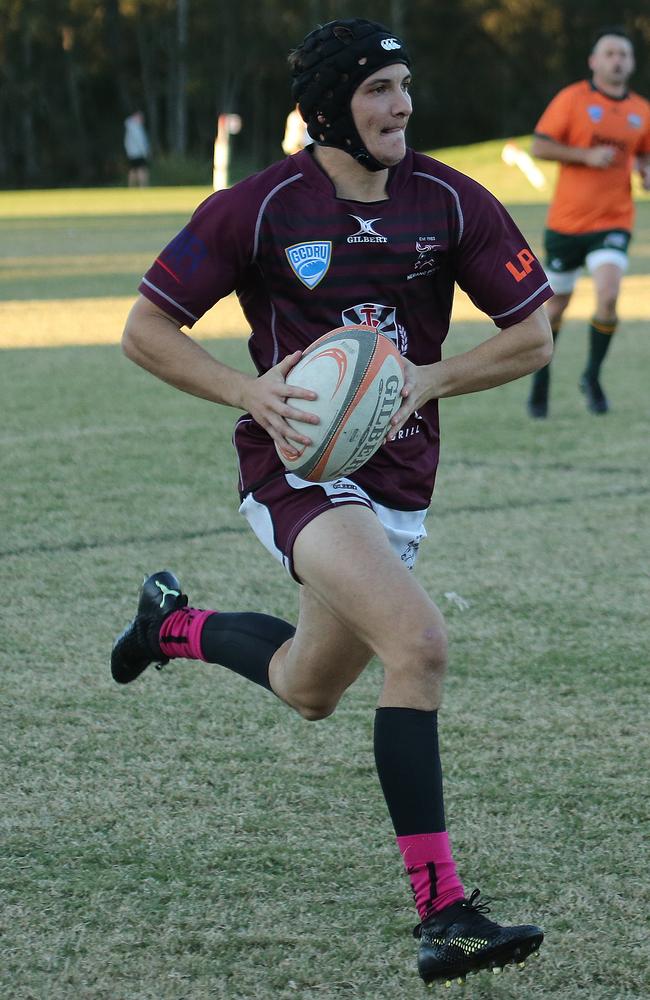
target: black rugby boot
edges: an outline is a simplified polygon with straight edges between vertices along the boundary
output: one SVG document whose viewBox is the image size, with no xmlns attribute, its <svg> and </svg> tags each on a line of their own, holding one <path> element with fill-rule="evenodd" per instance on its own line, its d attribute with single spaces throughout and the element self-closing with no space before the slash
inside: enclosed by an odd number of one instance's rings
<svg viewBox="0 0 650 1000">
<path fill-rule="evenodd" d="M 414 936 L 420 940 L 418 956 L 418 972 L 428 986 L 441 981 L 450 986 L 453 979 L 463 983 L 467 974 L 486 969 L 499 973 L 503 967 L 511 963 L 523 966 L 527 957 L 537 952 L 544 938 L 542 929 L 534 925 L 502 926 L 488 919 L 484 914 L 490 911 L 486 901 L 480 899 L 479 890 L 475 889 L 469 899 L 458 901 L 429 917 L 414 929 Z"/>
<path fill-rule="evenodd" d="M 161 624 L 172 612 L 186 606 L 188 602 L 187 596 L 182 593 L 179 581 L 170 571 L 164 570 L 145 578 L 140 591 L 136 615 L 126 628 L 116 639 L 111 652 L 111 670 L 113 678 L 118 683 L 125 684 L 135 680 L 153 661 L 161 667 L 169 661 L 161 651 L 158 641 L 158 637 Z"/>
<path fill-rule="evenodd" d="M 603 390 L 597 377 L 590 377 L 586 374 L 583 374 L 580 380 L 579 387 L 585 396 L 588 410 L 595 414 L 604 414 L 608 412 L 609 408 L 608 400 Z"/>
</svg>

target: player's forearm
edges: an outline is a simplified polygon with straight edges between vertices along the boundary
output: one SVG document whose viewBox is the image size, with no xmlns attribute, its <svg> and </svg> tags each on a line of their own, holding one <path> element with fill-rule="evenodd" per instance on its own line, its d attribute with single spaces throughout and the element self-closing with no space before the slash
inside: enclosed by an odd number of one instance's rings
<svg viewBox="0 0 650 1000">
<path fill-rule="evenodd" d="M 185 335 L 171 318 L 141 299 L 134 306 L 127 321 L 122 340 L 122 349 L 128 358 L 157 377 L 178 389 L 213 402 L 244 409 L 243 397 L 246 384 L 254 380 L 253 376 L 235 370 L 218 361 L 189 336 Z"/>
<path fill-rule="evenodd" d="M 531 154 L 536 158 L 564 163 L 570 163 L 586 165 L 588 154 L 588 149 L 580 147 L 566 145 L 546 137 L 538 136 L 534 136 L 531 146 Z"/>
<path fill-rule="evenodd" d="M 544 310 L 540 308 L 523 322 L 501 332 L 469 351 L 442 361 L 429 367 L 431 398 L 442 398 L 484 390 L 509 382 L 531 373 L 549 363 L 552 357 L 553 341 Z"/>
</svg>

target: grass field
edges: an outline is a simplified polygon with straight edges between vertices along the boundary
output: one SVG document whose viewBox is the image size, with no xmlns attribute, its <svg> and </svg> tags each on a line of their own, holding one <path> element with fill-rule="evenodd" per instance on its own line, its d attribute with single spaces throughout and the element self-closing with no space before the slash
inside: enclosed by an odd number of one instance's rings
<svg viewBox="0 0 650 1000">
<path fill-rule="evenodd" d="M 237 517 L 231 430 L 234 414 L 173 391 L 123 360 L 116 342 L 141 271 L 207 190 L 152 189 L 146 192 L 0 193 L 0 354 L 2 525 L 0 564 L 9 596 L 2 613 L 0 661 L 3 694 L 0 996 L 13 1000 L 331 1000 L 404 1000 L 426 994 L 415 974 L 414 910 L 374 772 L 371 724 L 381 671 L 373 664 L 330 720 L 308 726 L 263 691 L 216 667 L 178 662 L 121 690 L 109 679 L 108 658 L 114 634 L 130 619 L 142 574 L 168 565 L 180 575 L 194 604 L 294 616 L 295 589 Z M 582 290 L 560 340 L 549 421 L 532 424 L 524 414 L 525 382 L 442 403 L 443 458 L 417 574 L 448 617 L 452 664 L 440 724 L 449 824 L 464 883 L 496 898 L 493 910 L 501 920 L 539 920 L 548 934 L 541 960 L 522 971 L 470 979 L 463 995 L 494 1000 L 645 1000 L 650 994 L 648 914 L 648 652 L 650 641 L 648 421 L 650 205 L 642 203 L 622 319 L 605 378 L 614 408 L 605 419 L 587 415 L 576 387 L 585 349 L 589 288 Z M 248 366 L 242 318 L 230 301 L 201 321 L 204 344 L 229 364 Z M 447 350 L 459 352 L 490 332 L 461 299 Z M 538 247 L 544 205 L 513 198 L 512 211 Z"/>
</svg>

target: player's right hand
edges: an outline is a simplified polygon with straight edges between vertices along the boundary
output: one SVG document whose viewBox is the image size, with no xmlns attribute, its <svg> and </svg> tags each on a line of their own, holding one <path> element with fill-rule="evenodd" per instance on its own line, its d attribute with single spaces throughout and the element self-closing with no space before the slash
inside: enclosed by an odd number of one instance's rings
<svg viewBox="0 0 650 1000">
<path fill-rule="evenodd" d="M 585 165 L 598 169 L 605 169 L 611 166 L 616 155 L 616 147 L 607 145 L 597 145 L 586 150 Z"/>
<path fill-rule="evenodd" d="M 313 442 L 307 435 L 295 430 L 287 421 L 289 419 L 308 424 L 319 424 L 319 417 L 301 410 L 291 404 L 291 399 L 317 399 L 317 394 L 311 390 L 286 384 L 286 378 L 290 371 L 300 359 L 302 352 L 297 351 L 287 357 L 257 379 L 252 379 L 247 385 L 244 395 L 244 405 L 259 425 L 263 427 L 278 446 L 297 457 L 299 452 L 294 443 L 301 445 L 309 445 Z"/>
</svg>

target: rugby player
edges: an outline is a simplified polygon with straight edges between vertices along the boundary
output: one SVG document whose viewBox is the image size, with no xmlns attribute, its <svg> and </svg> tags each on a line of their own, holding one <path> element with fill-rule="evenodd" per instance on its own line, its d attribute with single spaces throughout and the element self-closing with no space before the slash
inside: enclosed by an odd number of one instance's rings
<svg viewBox="0 0 650 1000">
<path fill-rule="evenodd" d="M 620 28 L 604 28 L 597 34 L 588 62 L 592 77 L 563 88 L 551 101 L 536 125 L 531 152 L 541 159 L 558 161 L 560 165 L 557 184 L 549 210 L 544 238 L 547 271 L 554 294 L 546 306 L 554 340 L 558 335 L 579 274 L 585 265 L 594 280 L 595 312 L 590 324 L 588 358 L 579 385 L 591 413 L 606 414 L 610 405 L 600 382 L 600 371 L 618 325 L 617 306 L 622 278 L 628 264 L 627 252 L 632 232 L 634 212 L 631 188 L 631 174 L 636 160 L 644 189 L 650 189 L 650 103 L 627 88 L 636 64 L 631 40 Z M 550 369 L 547 365 L 534 375 L 527 406 L 531 417 L 544 419 L 548 414 Z"/>
<path fill-rule="evenodd" d="M 378 775 L 420 914 L 418 972 L 427 983 L 524 960 L 538 949 L 544 935 L 537 925 L 503 926 L 491 920 L 477 890 L 467 895 L 457 873 L 446 828 L 436 720 L 448 654 L 444 617 L 411 572 L 422 539 L 438 461 L 438 399 L 488 389 L 532 372 L 549 361 L 553 343 L 543 304 L 551 293 L 544 271 L 507 212 L 483 187 L 455 170 L 406 147 L 405 131 L 411 112 L 410 59 L 403 41 L 376 21 L 336 20 L 312 31 L 290 57 L 292 91 L 313 141 L 306 149 L 207 199 L 146 273 L 124 331 L 123 348 L 130 359 L 183 391 L 244 411 L 236 422 L 233 439 L 239 463 L 241 511 L 262 543 L 301 586 L 297 626 L 264 614 L 193 609 L 170 570 L 151 574 L 142 586 L 136 616 L 115 642 L 110 665 L 116 682 L 130 683 L 149 665 L 177 657 L 219 663 L 267 689 L 309 721 L 326 718 L 375 654 L 383 665 L 383 683 L 375 716 L 374 747 Z M 316 485 L 285 472 L 274 445 L 293 450 L 309 441 L 310 419 L 299 406 L 311 393 L 284 381 L 304 349 L 331 328 L 361 322 L 373 325 L 398 345 L 406 374 L 402 400 L 385 443 L 368 463 L 351 476 Z M 258 377 L 226 367 L 184 332 L 219 299 L 235 290 L 251 328 L 250 349 Z M 448 333 L 455 281 L 461 285 L 497 327 L 474 349 L 442 359 L 442 345 Z M 305 425 L 293 431 L 288 417 Z"/>
</svg>

